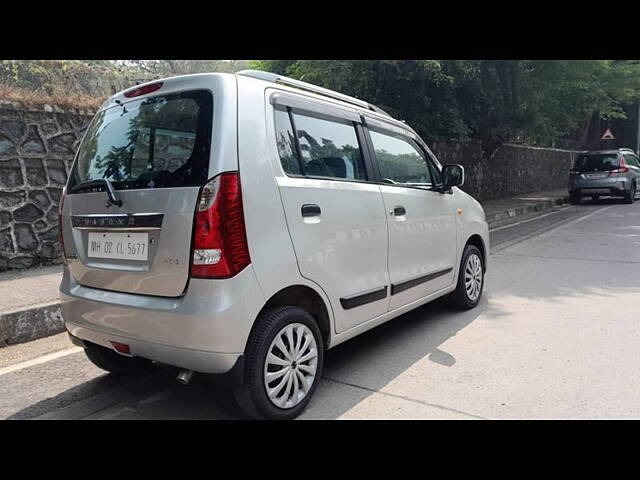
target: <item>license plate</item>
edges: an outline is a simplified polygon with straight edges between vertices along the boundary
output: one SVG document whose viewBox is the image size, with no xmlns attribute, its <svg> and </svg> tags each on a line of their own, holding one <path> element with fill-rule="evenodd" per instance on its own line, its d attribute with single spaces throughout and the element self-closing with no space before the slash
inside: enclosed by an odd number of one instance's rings
<svg viewBox="0 0 640 480">
<path fill-rule="evenodd" d="M 144 261 L 148 260 L 148 233 L 128 233 L 88 232 L 88 257 L 97 258 L 118 259 Z"/>
<path fill-rule="evenodd" d="M 599 173 L 597 174 L 585 174 L 586 178 L 591 179 L 600 179 L 605 178 L 609 175 L 605 173 Z"/>
</svg>

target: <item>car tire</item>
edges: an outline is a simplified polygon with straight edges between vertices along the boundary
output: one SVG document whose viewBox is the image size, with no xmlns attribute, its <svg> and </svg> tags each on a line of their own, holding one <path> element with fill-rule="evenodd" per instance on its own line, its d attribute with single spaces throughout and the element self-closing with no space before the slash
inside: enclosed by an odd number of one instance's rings
<svg viewBox="0 0 640 480">
<path fill-rule="evenodd" d="M 259 316 L 249 338 L 245 354 L 244 383 L 234 393 L 237 402 L 244 412 L 256 419 L 290 420 L 297 417 L 304 411 L 314 393 L 322 373 L 323 359 L 323 347 L 322 336 L 315 320 L 309 313 L 300 308 L 292 306 L 284 306 L 267 310 Z M 268 358 L 274 360 L 268 363 Z M 270 381 L 268 375 L 272 377 Z"/>
<path fill-rule="evenodd" d="M 106 371 L 117 375 L 122 374 L 126 374 L 144 370 L 150 367 L 151 363 L 147 360 L 139 358 L 123 356 L 109 349 L 99 345 L 92 344 L 84 349 L 87 358 L 96 366 Z"/>
<path fill-rule="evenodd" d="M 580 203 L 580 196 L 572 192 L 570 192 L 569 196 L 569 200 L 570 204 L 576 205 Z"/>
<path fill-rule="evenodd" d="M 636 194 L 636 184 L 634 181 L 631 186 L 629 192 L 625 194 L 624 198 L 624 202 L 628 204 L 630 204 L 634 203 Z"/>
<path fill-rule="evenodd" d="M 481 299 L 484 283 L 485 268 L 482 254 L 476 245 L 467 245 L 464 250 L 460 264 L 456 289 L 452 293 L 450 297 L 452 305 L 457 308 L 465 310 L 474 308 Z"/>
</svg>

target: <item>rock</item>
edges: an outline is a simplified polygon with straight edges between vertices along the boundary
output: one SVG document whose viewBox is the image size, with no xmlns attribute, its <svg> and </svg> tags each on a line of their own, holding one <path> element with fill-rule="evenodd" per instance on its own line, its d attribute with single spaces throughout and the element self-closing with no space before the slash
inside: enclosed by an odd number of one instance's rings
<svg viewBox="0 0 640 480">
<path fill-rule="evenodd" d="M 14 211 L 13 214 L 15 221 L 32 222 L 40 218 L 44 215 L 44 211 L 42 209 L 31 203 L 27 203 Z"/>
<path fill-rule="evenodd" d="M 53 110 L 52 106 L 48 104 L 44 104 L 43 107 L 44 111 L 47 112 L 53 112 Z"/>
<path fill-rule="evenodd" d="M 19 251 L 23 251 L 32 252 L 36 250 L 38 245 L 38 242 L 30 224 L 24 223 L 14 223 L 14 229 L 17 245 Z"/>
<path fill-rule="evenodd" d="M 62 188 L 51 187 L 47 187 L 47 191 L 52 202 L 57 205 L 59 202 L 60 198 L 62 194 Z"/>
<path fill-rule="evenodd" d="M 51 121 L 53 122 L 47 122 L 40 125 L 41 130 L 44 136 L 48 138 L 58 133 L 59 133 L 59 128 L 55 121 Z"/>
<path fill-rule="evenodd" d="M 38 154 L 42 154 L 46 153 L 45 145 L 37 129 L 36 125 L 30 125 L 28 128 L 27 138 L 23 143 L 21 148 L 23 153 L 29 155 Z"/>
<path fill-rule="evenodd" d="M 28 199 L 32 201 L 44 209 L 48 208 L 51 204 L 51 200 L 47 194 L 46 190 L 31 190 L 28 194 Z"/>
<path fill-rule="evenodd" d="M 8 137 L 19 140 L 25 135 L 25 126 L 23 122 L 14 120 L 5 120 L 0 122 L 0 131 L 8 136 Z"/>
<path fill-rule="evenodd" d="M 62 185 L 66 184 L 67 176 L 65 165 L 63 160 L 47 159 L 46 166 L 50 181 L 53 183 L 56 183 Z"/>
<path fill-rule="evenodd" d="M 62 250 L 60 242 L 44 242 L 42 247 L 41 254 L 42 257 L 48 260 L 57 259 L 62 255 Z"/>
<path fill-rule="evenodd" d="M 77 132 L 78 130 L 82 131 L 86 129 L 91 120 L 91 117 L 87 117 L 86 115 L 82 114 L 75 116 L 71 118 L 73 124 Z"/>
<path fill-rule="evenodd" d="M 76 135 L 69 133 L 65 133 L 49 138 L 49 145 L 51 152 L 56 154 L 63 155 L 74 155 L 75 153 L 73 146 L 76 140 Z M 64 129 L 64 126 L 61 127 Z"/>
<path fill-rule="evenodd" d="M 15 146 L 12 140 L 11 140 L 6 136 L 0 133 L 0 155 L 16 155 L 16 151 Z"/>
<path fill-rule="evenodd" d="M 13 240 L 11 234 L 11 228 L 6 228 L 0 231 L 0 253 L 13 253 L 14 251 Z"/>
<path fill-rule="evenodd" d="M 34 223 L 34 227 L 36 231 L 41 231 L 48 227 L 48 225 L 46 222 L 42 220 L 39 220 Z"/>
<path fill-rule="evenodd" d="M 30 186 L 42 186 L 47 185 L 48 181 L 42 159 L 38 158 L 24 158 L 23 161 L 25 168 L 27 177 L 27 181 Z"/>
<path fill-rule="evenodd" d="M 26 194 L 24 191 L 12 192 L 6 192 L 0 191 L 0 208 L 10 209 L 22 204 L 26 201 Z"/>
<path fill-rule="evenodd" d="M 29 268 L 34 265 L 35 259 L 29 257 L 24 256 L 20 257 L 16 257 L 8 260 L 8 266 L 11 270 L 12 268 L 19 269 Z"/>
<path fill-rule="evenodd" d="M 41 240 L 46 241 L 58 241 L 59 239 L 58 226 L 56 223 L 54 226 L 47 230 L 43 232 L 39 235 Z"/>
<path fill-rule="evenodd" d="M 76 129 L 76 127 L 73 122 L 72 119 L 72 115 L 57 115 L 58 122 L 62 131 L 68 132 Z"/>
<path fill-rule="evenodd" d="M 18 159 L 14 158 L 6 161 L 0 161 L 0 187 L 11 188 L 21 187 L 24 183 L 21 167 Z"/>
<path fill-rule="evenodd" d="M 0 227 L 10 224 L 13 220 L 11 213 L 8 211 L 3 210 L 1 211 L 0 212 Z"/>
<path fill-rule="evenodd" d="M 49 225 L 57 225 L 58 219 L 58 211 L 57 207 L 53 206 L 52 206 L 47 213 L 46 217 L 46 221 L 47 221 Z"/>
</svg>

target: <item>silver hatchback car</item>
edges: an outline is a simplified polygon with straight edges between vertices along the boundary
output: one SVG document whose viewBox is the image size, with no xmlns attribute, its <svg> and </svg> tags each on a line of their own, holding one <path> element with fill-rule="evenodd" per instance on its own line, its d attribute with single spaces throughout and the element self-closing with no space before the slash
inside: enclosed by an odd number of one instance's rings
<svg viewBox="0 0 640 480">
<path fill-rule="evenodd" d="M 640 181 L 640 161 L 631 149 L 623 148 L 616 150 L 607 150 L 586 152 L 578 156 L 570 173 L 568 185 L 571 203 L 578 204 L 583 196 L 589 196 L 596 201 L 600 196 L 616 196 L 623 197 L 626 203 L 633 203 L 637 192 L 637 185 Z"/>
<path fill-rule="evenodd" d="M 414 130 L 367 102 L 310 84 L 266 72 L 246 71 L 237 74 L 213 73 L 168 78 L 130 88 L 108 99 L 92 121 L 78 150 L 61 203 L 60 216 L 65 266 L 60 288 L 64 321 L 72 339 L 95 365 L 116 375 L 146 367 L 151 361 L 177 367 L 179 381 L 188 384 L 195 373 L 226 376 L 242 408 L 255 418 L 291 419 L 302 413 L 320 382 L 325 351 L 406 312 L 445 295 L 460 309 L 476 308 L 481 299 L 490 248 L 488 227 L 482 206 L 461 189 L 465 173 L 460 165 L 442 165 Z"/>
</svg>

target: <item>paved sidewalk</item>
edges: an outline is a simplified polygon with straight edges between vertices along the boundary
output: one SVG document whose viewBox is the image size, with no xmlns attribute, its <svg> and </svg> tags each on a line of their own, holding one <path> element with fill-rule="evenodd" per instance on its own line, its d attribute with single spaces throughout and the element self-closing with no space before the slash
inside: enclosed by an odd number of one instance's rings
<svg viewBox="0 0 640 480">
<path fill-rule="evenodd" d="M 54 301 L 58 301 L 58 287 L 60 283 L 60 278 L 62 270 L 62 265 L 22 270 L 12 270 L 0 273 L 0 314 L 6 313 L 11 311 Z"/>
<path fill-rule="evenodd" d="M 22 343 L 60 333 L 64 330 L 58 294 L 58 289 L 61 278 L 62 266 L 54 266 L 25 270 L 14 270 L 0 273 L 0 348 L 7 345 Z"/>
<path fill-rule="evenodd" d="M 64 331 L 58 296 L 58 289 L 61 277 L 62 265 L 26 270 L 15 270 L 0 273 L 0 347 L 26 342 L 56 334 Z M 495 228 L 530 216 L 534 216 L 565 202 L 567 198 L 566 190 L 550 191 L 492 200 L 482 202 L 490 227 Z"/>
</svg>

